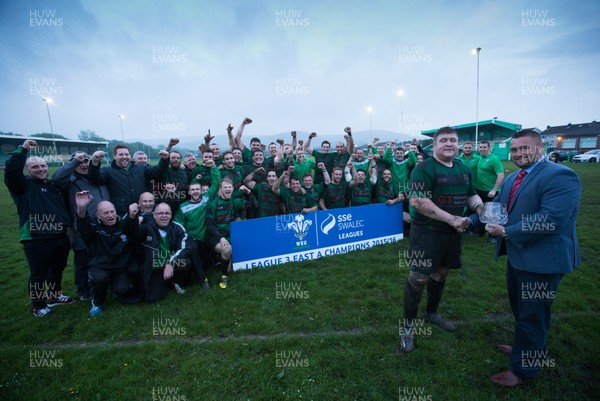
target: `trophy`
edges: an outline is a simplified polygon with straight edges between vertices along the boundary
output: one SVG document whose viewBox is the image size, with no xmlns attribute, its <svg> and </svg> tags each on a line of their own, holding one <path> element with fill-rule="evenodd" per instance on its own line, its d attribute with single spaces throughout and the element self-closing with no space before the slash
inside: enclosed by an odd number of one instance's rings
<svg viewBox="0 0 600 401">
<path fill-rule="evenodd" d="M 482 211 L 479 217 L 481 222 L 488 224 L 492 224 L 503 225 L 507 223 L 508 219 L 508 213 L 505 205 L 501 203 L 497 202 L 486 202 L 483 207 Z"/>
</svg>

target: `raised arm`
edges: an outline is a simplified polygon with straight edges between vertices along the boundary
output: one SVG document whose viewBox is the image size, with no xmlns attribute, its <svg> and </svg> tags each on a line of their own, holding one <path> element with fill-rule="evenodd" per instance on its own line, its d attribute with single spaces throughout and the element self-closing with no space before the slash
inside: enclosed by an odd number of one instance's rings
<svg viewBox="0 0 600 401">
<path fill-rule="evenodd" d="M 277 150 L 276 155 L 274 158 L 274 166 L 278 166 L 276 165 L 283 160 L 283 154 L 284 140 L 281 138 L 280 138 L 276 140 L 277 144 L 279 144 L 279 148 Z"/>
<path fill-rule="evenodd" d="M 374 186 L 377 182 L 377 178 L 378 173 L 376 164 L 375 163 L 375 159 L 373 154 L 371 154 L 366 157 L 371 160 L 370 161 L 369 165 L 367 170 L 370 177 L 370 183 Z"/>
<path fill-rule="evenodd" d="M 231 123 L 229 123 L 226 129 L 227 131 L 228 138 L 230 149 L 232 150 L 236 147 L 234 135 L 233 137 L 233 127 Z"/>
<path fill-rule="evenodd" d="M 255 187 L 256 183 L 254 180 L 254 173 L 263 174 L 265 173 L 265 169 L 263 167 L 259 167 L 247 175 L 243 180 L 243 184 L 252 190 Z"/>
<path fill-rule="evenodd" d="M 281 184 L 286 177 L 289 176 L 289 172 L 287 170 L 285 171 L 284 171 L 274 184 L 272 188 L 272 192 L 276 194 L 276 195 L 280 195 L 280 188 Z"/>
<path fill-rule="evenodd" d="M 352 136 L 351 127 L 346 127 L 344 130 L 345 134 L 344 137 L 347 143 L 346 150 L 349 154 L 353 154 L 354 150 L 354 142 Z"/>
<path fill-rule="evenodd" d="M 245 148 L 245 146 L 242 140 L 242 137 L 245 126 L 253 122 L 252 121 L 251 119 L 246 117 L 242 122 L 237 131 L 235 138 L 235 143 L 238 148 L 243 152 Z"/>
<path fill-rule="evenodd" d="M 200 151 L 202 152 L 207 149 L 210 149 L 210 144 L 211 142 L 214 138 L 215 137 L 211 135 L 210 129 L 208 129 L 208 131 L 206 135 L 204 137 L 204 147 L 200 147 Z M 202 153 L 199 155 L 202 156 Z"/>
<path fill-rule="evenodd" d="M 88 205 L 92 202 L 93 198 L 91 194 L 87 191 L 76 192 L 76 205 L 77 209 L 76 218 L 74 226 L 75 230 L 79 233 L 84 242 L 89 245 L 93 238 L 94 234 L 92 230 L 89 216 L 87 210 Z"/>
<path fill-rule="evenodd" d="M 353 163 L 353 159 L 351 157 L 348 162 L 345 168 L 345 181 L 349 183 L 349 187 L 351 188 L 358 183 L 358 180 L 355 167 Z"/>
<path fill-rule="evenodd" d="M 177 138 L 171 138 L 167 146 L 164 150 L 170 153 L 173 147 L 179 143 L 179 139 Z"/>
<path fill-rule="evenodd" d="M 103 150 L 94 152 L 90 161 L 87 177 L 91 182 L 97 185 L 101 185 L 106 184 L 110 176 L 103 171 L 102 171 L 100 167 L 103 159 L 105 158 L 106 154 Z"/>
<path fill-rule="evenodd" d="M 145 177 L 149 179 L 158 178 L 162 176 L 167 169 L 169 164 L 169 152 L 165 149 L 159 152 L 160 159 L 158 165 L 154 166 L 150 166 L 148 165 L 144 166 L 144 173 Z"/>
<path fill-rule="evenodd" d="M 18 148 L 12 153 L 10 158 L 6 161 L 5 168 L 5 175 L 4 180 L 6 185 L 11 193 L 17 195 L 24 193 L 27 189 L 27 181 L 23 172 L 27 157 L 28 152 L 30 151 L 31 147 L 36 147 L 37 143 L 33 140 L 25 140 L 22 146 Z"/>
<path fill-rule="evenodd" d="M 253 207 L 257 207 L 258 203 L 256 198 L 249 188 L 248 188 L 243 185 L 240 187 L 240 191 L 248 197 L 246 201 L 245 201 L 243 205 L 244 209 L 247 209 Z"/>
<path fill-rule="evenodd" d="M 326 185 L 330 184 L 331 181 L 330 176 L 324 164 L 324 163 L 321 162 L 317 164 L 317 168 L 321 170 L 323 174 L 324 179 L 323 182 Z"/>
<path fill-rule="evenodd" d="M 296 149 L 297 141 L 297 132 L 295 131 L 291 131 L 292 140 L 291 149 L 294 150 Z"/>
<path fill-rule="evenodd" d="M 315 132 L 311 132 L 304 146 L 305 151 L 306 151 L 310 154 L 314 153 L 313 152 L 313 150 L 310 145 L 311 145 L 311 140 L 317 136 L 317 133 Z"/>
</svg>

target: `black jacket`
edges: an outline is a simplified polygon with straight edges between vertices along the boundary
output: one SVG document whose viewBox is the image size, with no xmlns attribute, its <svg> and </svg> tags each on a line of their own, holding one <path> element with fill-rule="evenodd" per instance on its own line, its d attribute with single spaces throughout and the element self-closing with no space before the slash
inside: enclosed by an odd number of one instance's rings
<svg viewBox="0 0 600 401">
<path fill-rule="evenodd" d="M 114 159 L 110 167 L 100 168 L 100 165 L 95 166 L 90 162 L 88 173 L 88 179 L 93 183 L 97 185 L 106 185 L 109 191 L 111 201 L 114 205 L 116 210 L 119 215 L 125 215 L 128 211 L 128 207 L 133 203 L 137 203 L 141 193 L 146 192 L 148 180 L 156 178 L 162 175 L 166 170 L 168 166 L 168 160 L 160 158 L 159 164 L 155 166 L 142 165 L 131 162 L 127 169 L 121 168 L 117 166 Z"/>
<path fill-rule="evenodd" d="M 19 233 L 20 241 L 37 240 L 65 237 L 71 223 L 64 195 L 53 181 L 49 180 L 45 182 L 24 175 L 23 171 L 27 157 L 28 150 L 19 147 L 6 162 L 4 181 L 16 205 L 19 218 Z"/>
<path fill-rule="evenodd" d="M 74 220 L 76 215 L 77 207 L 75 201 L 76 192 L 87 191 L 92 195 L 93 199 L 87 209 L 90 216 L 95 216 L 98 203 L 104 200 L 110 201 L 108 189 L 105 185 L 97 185 L 91 182 L 87 176 L 79 174 L 75 170 L 81 162 L 77 159 L 73 159 L 58 170 L 53 174 L 52 179 L 64 193 L 68 193 L 68 204 L 70 215 Z"/>
<path fill-rule="evenodd" d="M 87 212 L 85 218 L 76 217 L 75 224 L 75 229 L 80 235 L 83 240 L 88 246 L 88 266 L 93 267 L 98 267 L 109 270 L 118 271 L 123 271 L 127 270 L 131 255 L 131 239 L 135 233 L 135 226 L 129 222 L 127 217 L 118 221 L 112 226 L 105 226 L 97 219 L 91 220 Z"/>
<path fill-rule="evenodd" d="M 149 220 L 140 225 L 137 218 L 133 219 L 126 217 L 128 224 L 132 224 L 135 230 L 136 247 L 141 247 L 142 257 L 141 275 L 144 286 L 147 289 L 152 271 L 154 268 L 162 269 L 161 259 L 166 258 L 175 269 L 180 268 L 184 268 L 189 265 L 188 237 L 186 230 L 181 224 L 171 221 L 167 227 L 163 228 L 158 226 L 154 220 Z M 166 232 L 166 236 L 169 246 L 168 254 L 166 256 L 161 250 L 161 236 L 160 231 Z"/>
</svg>

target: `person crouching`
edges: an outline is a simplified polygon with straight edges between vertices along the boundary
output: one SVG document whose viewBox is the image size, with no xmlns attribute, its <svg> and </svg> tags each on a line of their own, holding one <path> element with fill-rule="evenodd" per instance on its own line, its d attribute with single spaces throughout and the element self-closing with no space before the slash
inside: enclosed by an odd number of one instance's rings
<svg viewBox="0 0 600 401">
<path fill-rule="evenodd" d="M 142 248 L 141 279 L 146 302 L 156 302 L 166 297 L 167 285 L 172 283 L 177 293 L 181 294 L 185 293 L 184 285 L 188 281 L 191 268 L 188 246 L 188 236 L 184 227 L 179 223 L 172 221 L 172 212 L 170 206 L 165 203 L 158 203 L 153 212 L 154 219 L 140 225 L 136 215 L 138 210 L 130 210 L 128 219 L 136 228 L 135 238 Z"/>
<path fill-rule="evenodd" d="M 129 219 L 121 220 L 117 215 L 114 205 L 108 201 L 98 202 L 96 213 L 96 221 L 92 221 L 86 209 L 93 199 L 92 195 L 87 191 L 81 191 L 76 194 L 77 215 L 75 225 L 75 229 L 79 234 L 88 247 L 88 255 L 89 277 L 92 306 L 89 313 L 91 317 L 96 317 L 102 313 L 105 306 L 109 284 L 115 295 L 122 296 L 128 293 L 131 288 L 131 284 L 127 270 L 128 265 L 131 255 L 131 241 L 134 227 L 126 221 Z"/>
</svg>

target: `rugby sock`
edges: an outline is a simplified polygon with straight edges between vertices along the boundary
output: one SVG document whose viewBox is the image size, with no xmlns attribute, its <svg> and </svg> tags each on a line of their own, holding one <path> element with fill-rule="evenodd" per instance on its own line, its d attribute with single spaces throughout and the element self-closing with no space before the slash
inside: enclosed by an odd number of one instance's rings
<svg viewBox="0 0 600 401">
<path fill-rule="evenodd" d="M 437 308 L 441 300 L 445 284 L 445 281 L 439 282 L 433 280 L 429 277 L 427 284 L 427 294 L 428 292 L 427 300 L 426 313 L 437 313 Z"/>
</svg>

